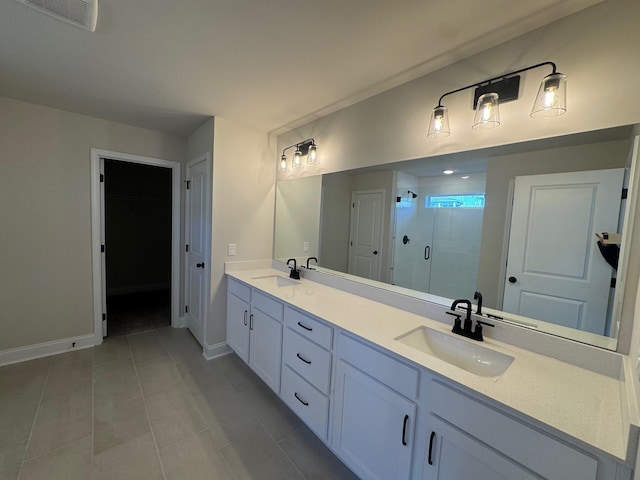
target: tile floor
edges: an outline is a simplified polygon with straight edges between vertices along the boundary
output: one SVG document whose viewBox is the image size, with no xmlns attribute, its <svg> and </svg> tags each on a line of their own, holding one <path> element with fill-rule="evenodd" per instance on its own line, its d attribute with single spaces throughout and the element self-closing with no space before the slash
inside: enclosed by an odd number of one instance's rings
<svg viewBox="0 0 640 480">
<path fill-rule="evenodd" d="M 109 338 L 100 346 L 21 363 L 0 368 L 0 480 L 144 480 L 148 479 L 283 480 L 356 479 L 236 355 L 230 355 L 207 362 L 202 356 L 200 347 L 186 329 L 163 328 L 127 336 Z"/>
</svg>

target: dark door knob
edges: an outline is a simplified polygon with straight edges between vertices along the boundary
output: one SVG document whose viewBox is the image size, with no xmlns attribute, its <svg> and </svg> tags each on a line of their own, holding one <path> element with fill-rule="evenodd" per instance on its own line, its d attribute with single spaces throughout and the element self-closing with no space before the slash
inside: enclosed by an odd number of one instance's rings
<svg viewBox="0 0 640 480">
<path fill-rule="evenodd" d="M 196 264 L 196 268 L 204 268 L 204 262 L 200 263 L 198 263 Z"/>
<path fill-rule="evenodd" d="M 378 251 L 376 250 L 372 253 L 375 255 L 379 254 L 378 253 Z"/>
<path fill-rule="evenodd" d="M 517 278 L 513 276 L 510 276 L 508 279 L 509 282 L 511 283 L 515 283 L 517 282 Z"/>
</svg>

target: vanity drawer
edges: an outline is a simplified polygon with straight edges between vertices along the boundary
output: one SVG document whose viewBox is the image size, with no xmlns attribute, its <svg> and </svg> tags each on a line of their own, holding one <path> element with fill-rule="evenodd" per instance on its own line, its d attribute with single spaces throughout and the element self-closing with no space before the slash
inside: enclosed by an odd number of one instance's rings
<svg viewBox="0 0 640 480">
<path fill-rule="evenodd" d="M 415 399 L 418 395 L 419 370 L 404 363 L 370 346 L 343 334 L 339 334 L 337 351 L 340 357 L 350 364 L 386 385 L 407 398 Z"/>
<path fill-rule="evenodd" d="M 283 358 L 285 363 L 299 374 L 305 379 L 325 394 L 328 394 L 329 390 L 331 370 L 331 362 L 332 354 L 289 328 L 285 329 L 283 348 Z"/>
<path fill-rule="evenodd" d="M 507 415 L 481 402 L 438 381 L 432 381 L 428 388 L 426 404 L 433 415 L 453 425 L 507 457 L 519 463 L 544 478 L 568 480 L 596 480 L 598 464 L 596 459 Z"/>
<path fill-rule="evenodd" d="M 249 303 L 251 299 L 251 288 L 248 286 L 232 278 L 228 277 L 227 288 L 228 288 L 228 292 L 236 296 Z"/>
<path fill-rule="evenodd" d="M 282 372 L 281 397 L 285 402 L 303 421 L 306 425 L 318 435 L 321 439 L 326 440 L 327 434 L 329 403 L 329 399 L 293 371 L 289 367 L 285 366 Z"/>
<path fill-rule="evenodd" d="M 256 308 L 260 310 L 278 321 L 282 321 L 283 315 L 283 305 L 276 300 L 256 290 L 253 290 L 252 295 L 252 300 L 251 302 L 252 308 Z"/>
<path fill-rule="evenodd" d="M 285 323 L 289 328 L 327 349 L 332 349 L 333 328 L 322 322 L 291 308 L 285 307 Z"/>
</svg>

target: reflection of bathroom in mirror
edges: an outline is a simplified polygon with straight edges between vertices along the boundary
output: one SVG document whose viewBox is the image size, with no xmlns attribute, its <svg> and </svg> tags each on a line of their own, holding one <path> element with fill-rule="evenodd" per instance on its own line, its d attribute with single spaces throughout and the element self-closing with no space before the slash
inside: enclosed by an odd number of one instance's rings
<svg viewBox="0 0 640 480">
<path fill-rule="evenodd" d="M 629 174 L 632 127 L 623 127 L 592 132 L 476 151 L 400 162 L 278 182 L 274 258 L 318 256 L 322 268 L 450 299 L 473 298 L 475 290 L 482 292 L 485 307 L 513 314 L 514 318 L 544 320 L 535 324 L 536 328 L 560 326 L 563 331 L 582 331 L 605 337 L 617 337 L 614 307 L 616 271 L 603 257 L 597 245 L 596 232 L 622 233 L 625 203 L 620 194 Z"/>
</svg>

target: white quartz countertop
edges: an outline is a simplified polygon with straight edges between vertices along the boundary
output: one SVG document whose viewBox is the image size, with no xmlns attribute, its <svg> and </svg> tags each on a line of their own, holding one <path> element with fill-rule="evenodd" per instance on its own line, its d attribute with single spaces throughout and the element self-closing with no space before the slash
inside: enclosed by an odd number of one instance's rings
<svg viewBox="0 0 640 480">
<path fill-rule="evenodd" d="M 499 379 L 478 376 L 395 340 L 399 336 L 420 326 L 425 326 L 444 332 L 450 332 L 451 327 L 444 323 L 411 313 L 318 283 L 302 279 L 295 285 L 278 286 L 272 275 L 287 277 L 283 272 L 273 269 L 232 271 L 227 274 L 276 298 L 320 318 L 337 327 L 360 337 L 435 373 L 447 378 L 589 445 L 624 462 L 634 461 L 627 457 L 630 426 L 623 411 L 624 389 L 621 380 L 602 375 L 504 343 L 485 337 L 484 346 L 512 356 L 516 359 Z"/>
</svg>

